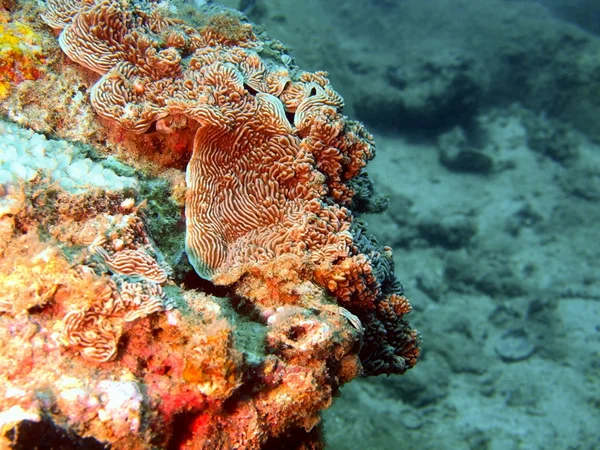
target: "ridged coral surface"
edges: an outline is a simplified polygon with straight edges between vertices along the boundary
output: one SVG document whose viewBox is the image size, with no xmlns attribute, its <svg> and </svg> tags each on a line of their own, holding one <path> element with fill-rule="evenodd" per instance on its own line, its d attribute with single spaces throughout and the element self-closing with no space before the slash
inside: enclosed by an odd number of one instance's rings
<svg viewBox="0 0 600 450">
<path fill-rule="evenodd" d="M 4 343 L 0 352 L 0 446 L 26 448 L 37 439 L 21 429 L 23 420 L 63 428 L 70 433 L 111 444 L 113 448 L 260 448 L 266 441 L 298 426 L 310 431 L 319 420 L 318 412 L 330 404 L 336 387 L 358 375 L 361 367 L 355 350 L 359 333 L 337 309 L 331 309 L 319 288 L 307 284 L 299 294 L 322 312 L 302 307 L 278 308 L 252 326 L 243 324 L 247 320 L 228 305 L 228 300 L 178 288 L 169 279 L 171 270 L 147 233 L 140 210 L 126 192 L 102 191 L 73 194 L 46 180 L 1 186 L 0 199 L 0 342 Z"/>
<path fill-rule="evenodd" d="M 67 161 L 68 183 L 36 160 L 19 172 L 7 162 L 0 192 L 0 288 L 0 329 L 14 329 L 26 348 L 2 371 L 9 393 L 0 391 L 10 413 L 0 425 L 5 432 L 27 416 L 121 448 L 259 448 L 281 439 L 301 439 L 308 448 L 321 448 L 315 430 L 320 410 L 328 407 L 340 385 L 360 375 L 403 373 L 417 363 L 420 339 L 403 317 L 412 310 L 394 273 L 391 249 L 377 245 L 352 210 L 358 177 L 375 152 L 372 137 L 360 124 L 342 116 L 343 100 L 332 88 L 325 73 L 305 73 L 262 43 L 240 16 L 217 9 L 206 9 L 203 25 L 196 29 L 173 17 L 166 2 L 142 1 L 49 0 L 39 17 L 58 33 L 59 46 L 90 80 L 89 100 L 111 140 L 132 149 L 140 142 L 131 136 L 174 136 L 175 148 L 190 143 L 173 162 L 187 157 L 185 195 L 175 183 L 171 198 L 185 198 L 185 248 L 190 264 L 208 283 L 192 282 L 226 298 L 211 297 L 174 282 L 190 278 L 169 265 L 149 232 L 148 218 L 157 215 L 152 200 L 144 199 L 138 185 L 74 151 L 75 162 Z M 20 369 L 31 353 L 46 362 L 31 372 Z M 34 392 L 43 388 L 52 393 L 45 404 L 36 403 Z M 42 388 L 38 383 L 46 364 L 52 367 Z M 42 79 L 28 92 L 40 92 L 49 81 Z M 104 175 L 115 183 L 89 182 Z M 97 136 L 86 130 L 87 115 L 80 136 Z M 90 137 L 90 143 L 100 148 L 106 142 Z M 23 112 L 19 120 L 40 123 Z M 24 393 L 10 397 L 20 383 Z M 45 146 L 39 157 L 52 156 Z"/>
</svg>

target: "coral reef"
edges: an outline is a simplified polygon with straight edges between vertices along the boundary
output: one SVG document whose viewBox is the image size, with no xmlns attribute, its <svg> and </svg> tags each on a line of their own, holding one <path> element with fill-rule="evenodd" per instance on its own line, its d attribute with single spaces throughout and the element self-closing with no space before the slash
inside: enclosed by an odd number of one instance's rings
<svg viewBox="0 0 600 450">
<path fill-rule="evenodd" d="M 122 191 L 91 191 L 72 194 L 47 179 L 40 178 L 2 187 L 0 226 L 2 232 L 0 282 L 0 340 L 5 344 L 0 359 L 3 446 L 12 446 L 8 432 L 24 420 L 41 424 L 49 421 L 75 434 L 112 444 L 113 448 L 158 448 L 169 444 L 183 448 L 258 448 L 271 437 L 278 436 L 297 426 L 309 430 L 319 421 L 318 412 L 330 404 L 336 387 L 360 374 L 361 367 L 357 353 L 358 331 L 348 319 L 349 315 L 330 303 L 318 286 L 308 283 L 297 286 L 300 295 L 314 305 L 314 309 L 280 306 L 250 325 L 243 325 L 247 319 L 229 306 L 228 300 L 178 288 L 169 281 L 169 269 L 145 229 L 140 208 Z M 12 433 L 12 444 L 19 445 L 18 433 Z M 187 429 L 182 437 L 175 433 Z"/>
<path fill-rule="evenodd" d="M 43 17 L 50 26 L 62 30 L 58 41 L 68 57 L 102 76 L 91 88 L 91 103 L 98 114 L 136 133 L 145 133 L 155 121 L 157 129 L 170 128 L 174 118 L 183 116 L 200 124 L 195 134 L 191 159 L 187 167 L 186 222 L 186 251 L 198 274 L 218 284 L 230 285 L 241 280 L 239 292 L 247 291 L 243 283 L 254 285 L 253 276 L 262 283 L 273 259 L 294 254 L 300 279 L 315 280 L 363 320 L 380 322 L 370 313 L 388 303 L 386 296 L 403 292 L 383 292 L 381 286 L 388 274 L 384 270 L 378 278 L 373 269 L 382 257 L 378 251 L 365 252 L 352 232 L 352 215 L 345 206 L 350 204 L 354 193 L 349 184 L 374 154 L 372 138 L 360 125 L 341 116 L 342 99 L 331 87 L 324 73 L 291 72 L 288 68 L 265 61 L 258 55 L 261 45 L 248 27 L 233 16 L 218 14 L 198 31 L 184 25 L 150 2 L 135 2 L 130 5 L 50 1 Z M 389 334 L 380 332 L 381 323 L 367 324 L 367 338 L 374 332 L 385 347 L 401 349 L 369 369 L 368 374 L 402 372 L 415 363 L 418 343 L 414 332 L 391 340 L 407 341 L 397 346 L 388 341 Z M 273 303 L 273 292 L 268 297 L 250 296 L 253 304 Z M 392 328 L 408 329 L 399 314 Z M 294 115 L 292 126 L 286 114 Z M 288 294 L 287 302 L 298 301 Z"/>
<path fill-rule="evenodd" d="M 47 79 L 37 80 L 8 99 L 10 118 L 47 130 L 50 125 L 59 137 L 76 137 L 106 155 L 106 141 L 116 144 L 118 154 L 131 149 L 125 160 L 146 171 L 145 175 L 111 158 L 103 159 L 95 152 L 4 124 L 12 151 L 0 154 L 0 258 L 3 264 L 0 273 L 0 342 L 9 342 L 0 360 L 3 385 L 0 424 L 6 445 L 17 442 L 19 422 L 51 423 L 83 438 L 92 437 L 115 448 L 259 448 L 293 439 L 298 447 L 321 448 L 316 426 L 340 386 L 358 376 L 403 373 L 418 362 L 420 338 L 403 317 L 412 310 L 395 275 L 391 248 L 379 246 L 351 211 L 382 209 L 386 200 L 367 201 L 373 185 L 362 170 L 375 153 L 371 135 L 359 124 L 342 115 L 343 100 L 331 87 L 325 73 L 307 73 L 262 53 L 263 43 L 237 14 L 212 9 L 197 30 L 174 17 L 166 2 L 138 1 L 49 0 L 40 17 L 59 33 L 58 42 L 68 59 L 83 68 L 79 77 L 67 59 L 52 62 Z M 54 115 L 34 114 L 18 101 L 50 84 L 60 63 L 68 79 L 90 84 L 89 103 L 100 120 L 92 125 L 86 96 L 65 92 L 85 112 L 80 133 L 74 133 L 69 115 L 60 123 Z M 185 207 L 185 249 L 190 262 L 205 283 L 175 284 L 191 277 L 166 262 L 180 263 L 183 256 L 163 253 L 176 251 L 178 235 L 177 208 Z"/>
</svg>

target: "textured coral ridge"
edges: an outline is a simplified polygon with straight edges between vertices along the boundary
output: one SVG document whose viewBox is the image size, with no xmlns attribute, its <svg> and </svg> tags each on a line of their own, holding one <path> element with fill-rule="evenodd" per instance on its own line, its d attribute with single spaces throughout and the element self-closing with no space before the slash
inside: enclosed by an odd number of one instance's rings
<svg viewBox="0 0 600 450">
<path fill-rule="evenodd" d="M 390 249 L 382 250 L 362 236 L 348 209 L 354 193 L 350 184 L 373 155 L 372 137 L 358 123 L 350 121 L 339 113 L 343 103 L 322 72 L 313 74 L 290 69 L 260 56 L 261 45 L 247 24 L 221 18 L 197 31 L 168 16 L 165 4 L 137 1 L 49 1 L 43 19 L 51 26 L 60 30 L 59 45 L 71 59 L 102 76 L 91 89 L 92 104 L 98 114 L 140 134 L 154 125 L 157 130 L 167 130 L 180 115 L 199 123 L 191 159 L 187 168 L 186 225 L 186 250 L 199 275 L 221 285 L 239 284 L 237 291 L 265 309 L 299 301 L 299 297 L 284 286 L 291 270 L 302 280 L 316 281 L 364 322 L 365 334 L 362 358 L 366 374 L 401 373 L 417 363 L 419 339 L 402 318 L 410 309 L 393 274 Z M 273 275 L 278 258 L 287 258 L 287 273 Z"/>
</svg>

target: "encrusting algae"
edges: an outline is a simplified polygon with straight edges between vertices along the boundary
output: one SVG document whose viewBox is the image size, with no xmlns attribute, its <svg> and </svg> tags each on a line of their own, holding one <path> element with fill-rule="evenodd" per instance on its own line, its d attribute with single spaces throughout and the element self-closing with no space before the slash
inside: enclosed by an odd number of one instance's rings
<svg viewBox="0 0 600 450">
<path fill-rule="evenodd" d="M 324 448 L 319 432 L 320 411 L 330 406 L 340 386 L 358 376 L 406 372 L 418 362 L 420 338 L 404 318 L 412 310 L 394 273 L 391 251 L 366 235 L 354 197 L 367 176 L 362 170 L 374 154 L 373 140 L 361 124 L 342 116 L 343 102 L 322 72 L 309 73 L 291 65 L 285 55 L 265 54 L 262 43 L 240 14 L 208 6 L 197 13 L 206 16 L 197 30 L 173 16 L 177 3 L 148 1 L 50 0 L 40 9 L 32 8 L 18 25 L 5 11 L 1 30 L 7 44 L 20 48 L 19 72 L 44 60 L 39 53 L 26 53 L 37 41 L 29 26 L 36 27 L 58 56 L 45 69 L 47 77 L 31 71 L 30 85 L 18 94 L 8 89 L 1 110 L 24 126 L 50 132 L 56 138 L 75 138 L 86 145 L 61 143 L 2 122 L 6 151 L 0 151 L 0 440 L 5 447 L 35 445 L 33 434 L 21 433 L 24 421 L 68 432 L 71 440 L 120 448 L 258 449 L 293 435 L 293 448 Z M 170 227 L 152 237 L 153 219 Z M 161 213 L 182 207 L 178 217 L 160 218 Z M 76 104 L 84 119 L 76 121 L 68 104 Z M 57 96 L 56 101 L 40 99 L 41 92 Z"/>
</svg>

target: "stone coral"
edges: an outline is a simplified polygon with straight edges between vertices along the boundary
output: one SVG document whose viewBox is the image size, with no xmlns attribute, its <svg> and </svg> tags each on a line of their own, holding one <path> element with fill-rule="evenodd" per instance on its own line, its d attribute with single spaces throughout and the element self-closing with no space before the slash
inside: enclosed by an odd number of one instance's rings
<svg viewBox="0 0 600 450">
<path fill-rule="evenodd" d="M 211 38 L 166 19 L 158 20 L 156 13 L 144 10 L 141 3 L 132 11 L 115 4 L 100 3 L 87 7 L 67 24 L 60 36 L 60 45 L 69 57 L 88 68 L 105 75 L 92 88 L 92 102 L 98 113 L 136 132 L 145 132 L 153 122 L 175 114 L 183 113 L 203 125 L 196 135 L 193 158 L 188 166 L 188 186 L 191 192 L 187 201 L 188 232 L 187 247 L 193 262 L 201 275 L 212 279 L 228 257 L 234 268 L 248 260 L 243 254 L 248 245 L 264 247 L 266 258 L 289 252 L 289 246 L 277 248 L 293 222 L 328 207 L 318 202 L 307 205 L 310 200 L 321 199 L 325 190 L 322 175 L 313 169 L 318 166 L 326 173 L 332 197 L 347 200 L 349 193 L 342 181 L 356 175 L 373 152 L 370 142 L 360 139 L 361 130 L 356 124 L 333 146 L 331 141 L 341 133 L 344 123 L 332 107 L 320 114 L 320 106 L 340 107 L 342 102 L 323 75 L 306 74 L 294 85 L 286 69 L 269 70 L 255 52 L 239 46 L 209 45 Z M 297 112 L 295 121 L 300 130 L 314 128 L 316 134 L 302 141 L 292 134 L 293 130 L 285 115 L 286 111 Z M 58 8 L 51 2 L 46 18 L 54 26 L 66 22 L 69 13 L 62 12 L 63 18 L 56 18 Z M 172 54 L 172 60 L 167 66 L 149 59 L 154 54 Z M 115 28 L 96 27 L 94 32 L 88 32 L 91 26 L 102 22 L 121 25 Z M 329 230 L 313 228 L 325 240 L 335 228 L 334 223 Z M 169 45 L 175 35 L 188 46 Z M 209 213 L 201 208 L 209 197 L 213 208 Z M 181 59 L 189 53 L 188 69 L 184 72 Z M 294 240 L 301 246 L 305 236 L 298 232 Z M 250 96 L 244 85 L 260 92 Z M 330 214 L 335 221 L 336 210 Z M 234 171 L 225 177 L 226 170 Z"/>
<path fill-rule="evenodd" d="M 168 268 L 148 237 L 131 198 L 123 200 L 116 194 L 90 195 L 86 193 L 70 194 L 48 179 L 38 177 L 33 185 L 22 179 L 21 186 L 10 185 L 2 203 L 12 204 L 11 209 L 0 210 L 0 223 L 4 227 L 6 242 L 14 242 L 0 253 L 5 259 L 0 272 L 0 311 L 16 315 L 25 315 L 32 309 L 43 308 L 50 302 L 60 301 L 64 316 L 52 326 L 59 332 L 58 342 L 81 353 L 87 360 L 104 362 L 114 358 L 125 323 L 164 310 L 167 300 L 160 286 L 167 281 Z M 80 246 L 89 245 L 89 255 L 74 264 L 68 260 L 56 245 L 41 242 L 35 231 L 40 226 L 57 240 Z M 16 228 L 29 231 L 15 241 L 12 236 Z M 99 255 L 99 264 L 93 260 L 94 255 Z"/>
<path fill-rule="evenodd" d="M 0 444 L 4 447 L 32 447 L 40 427 L 83 440 L 86 448 L 103 447 L 97 440 L 117 448 L 261 448 L 272 439 L 283 438 L 289 430 L 306 429 L 296 435 L 315 448 L 321 448 L 314 429 L 319 420 L 319 411 L 329 406 L 338 387 L 361 373 L 357 346 L 360 335 L 355 318 L 329 302 L 322 289 L 310 281 L 291 280 L 290 288 L 308 307 L 281 304 L 252 321 L 229 306 L 229 299 L 212 297 L 193 291 L 184 291 L 170 284 L 170 270 L 147 232 L 142 217 L 143 206 L 137 205 L 130 191 L 65 190 L 48 178 L 19 179 L 0 186 Z"/>
</svg>

